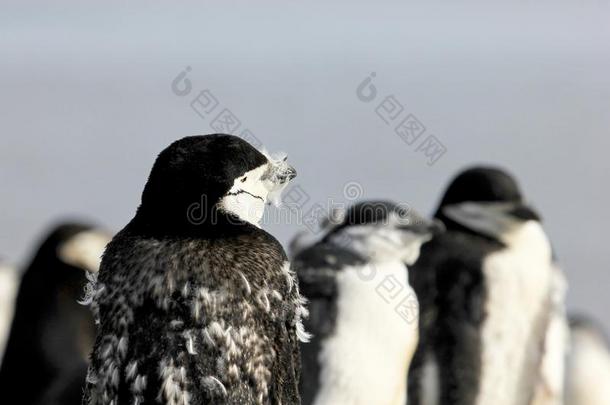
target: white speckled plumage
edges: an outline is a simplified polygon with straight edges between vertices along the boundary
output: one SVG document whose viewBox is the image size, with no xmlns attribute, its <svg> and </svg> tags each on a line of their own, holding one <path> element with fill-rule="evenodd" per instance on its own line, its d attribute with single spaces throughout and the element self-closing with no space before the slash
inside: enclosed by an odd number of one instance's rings
<svg viewBox="0 0 610 405">
<path fill-rule="evenodd" d="M 260 229 L 260 221 L 266 200 L 294 176 L 294 170 L 285 163 L 272 162 L 242 140 L 229 134 L 185 138 L 174 143 L 159 155 L 143 194 L 142 204 L 135 217 L 113 240 L 106 251 L 98 277 L 90 289 L 94 310 L 99 318 L 99 329 L 85 399 L 87 405 L 104 405 L 123 403 L 158 403 L 164 405 L 244 404 L 271 405 L 298 403 L 298 337 L 306 337 L 301 328 L 301 317 L 307 314 L 282 247 L 271 235 Z"/>
</svg>

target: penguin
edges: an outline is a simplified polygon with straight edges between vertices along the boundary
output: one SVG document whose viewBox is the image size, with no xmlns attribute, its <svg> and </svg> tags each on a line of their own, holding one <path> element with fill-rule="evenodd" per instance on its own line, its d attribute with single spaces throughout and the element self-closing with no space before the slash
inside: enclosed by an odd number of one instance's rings
<svg viewBox="0 0 610 405">
<path fill-rule="evenodd" d="M 300 386 L 304 405 L 404 405 L 406 400 L 408 366 L 418 341 L 418 305 L 416 297 L 408 282 L 408 266 L 412 265 L 418 257 L 421 245 L 427 241 L 440 229 L 438 224 L 425 220 L 413 210 L 390 201 L 374 200 L 356 203 L 338 218 L 334 218 L 321 240 L 297 253 L 293 260 L 303 294 L 309 303 L 310 316 L 305 322 L 305 328 L 313 334 L 312 342 L 302 346 L 302 377 Z"/>
<path fill-rule="evenodd" d="M 547 342 L 553 318 L 561 313 L 557 309 L 557 270 L 553 264 L 550 243 L 541 224 L 541 218 L 532 207 L 526 204 L 516 180 L 502 169 L 483 166 L 466 169 L 456 176 L 447 189 L 434 216 L 445 224 L 447 230 L 423 246 L 419 260 L 411 269 L 410 281 L 420 301 L 420 342 L 411 365 L 409 392 L 410 404 L 450 404 L 459 405 L 508 404 L 513 405 L 530 404 L 540 383 L 545 356 L 552 356 L 551 345 Z"/>
<path fill-rule="evenodd" d="M 283 248 L 275 238 L 260 227 L 266 203 L 275 199 L 297 172 L 286 161 L 260 152 L 240 137 L 224 134 L 212 134 L 186 137 L 174 142 L 160 153 L 153 166 L 134 217 L 112 240 L 105 251 L 97 280 L 90 285 L 88 297 L 98 320 L 98 328 L 83 403 L 91 405 L 141 404 L 188 405 L 256 404 L 261 405 L 299 404 L 299 340 L 308 340 L 301 321 L 307 310 Z"/>
<path fill-rule="evenodd" d="M 68 222 L 55 226 L 41 243 L 29 265 L 23 273 L 14 308 L 14 315 L 3 361 L 0 368 L 0 390 L 4 398 L 14 398 L 13 402 L 25 405 L 36 404 L 52 404 L 53 393 L 67 395 L 66 391 L 58 390 L 60 386 L 74 393 L 71 401 L 63 401 L 63 405 L 78 404 L 84 385 L 83 380 L 75 385 L 66 385 L 66 380 L 71 380 L 74 373 L 79 372 L 82 380 L 86 375 L 86 367 L 95 336 L 93 317 L 89 310 L 78 302 L 83 296 L 83 291 L 88 281 L 87 272 L 97 271 L 105 245 L 109 242 L 110 236 L 106 231 L 81 222 Z"/>
<path fill-rule="evenodd" d="M 582 315 L 571 315 L 570 320 L 570 347 L 567 364 L 566 381 L 566 405 L 603 405 L 610 404 L 610 358 L 610 343 L 601 326 L 591 319 Z"/>
<path fill-rule="evenodd" d="M 7 263 L 0 259 L 0 365 L 1 363 L 5 347 L 13 317 L 14 309 L 14 300 L 17 294 L 18 282 L 17 274 L 15 269 Z"/>
</svg>

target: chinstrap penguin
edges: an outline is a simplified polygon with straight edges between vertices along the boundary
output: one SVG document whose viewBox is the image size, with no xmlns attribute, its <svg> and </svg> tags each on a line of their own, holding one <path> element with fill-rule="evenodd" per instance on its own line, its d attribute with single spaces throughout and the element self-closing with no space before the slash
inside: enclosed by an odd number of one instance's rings
<svg viewBox="0 0 610 405">
<path fill-rule="evenodd" d="M 294 262 L 302 292 L 309 301 L 310 318 L 304 323 L 313 336 L 312 342 L 302 346 L 302 369 L 301 392 L 304 405 L 405 405 L 408 367 L 418 340 L 417 322 L 418 312 L 417 299 L 409 285 L 407 265 L 413 264 L 418 257 L 421 245 L 430 239 L 433 233 L 441 229 L 438 224 L 425 220 L 412 210 L 388 201 L 364 201 L 351 207 L 338 218 L 334 218 L 330 227 L 320 241 L 296 254 Z"/>
<path fill-rule="evenodd" d="M 134 218 L 114 238 L 105 252 L 97 282 L 92 283 L 89 293 L 99 324 L 84 400 L 88 405 L 145 404 L 182 405 L 229 404 L 285 405 L 298 404 L 299 354 L 298 339 L 308 339 L 300 320 L 306 313 L 294 274 L 278 241 L 259 227 L 265 204 L 295 176 L 296 171 L 283 160 L 270 158 L 236 136 L 215 134 L 182 138 L 161 152 L 154 164 Z"/>
<path fill-rule="evenodd" d="M 5 399 L 12 398 L 12 402 L 27 405 L 33 404 L 48 405 L 57 404 L 76 405 L 80 403 L 89 354 L 93 346 L 95 334 L 93 317 L 88 308 L 80 304 L 87 281 L 87 273 L 97 271 L 105 245 L 109 242 L 110 236 L 107 232 L 82 223 L 64 223 L 54 228 L 38 248 L 31 262 L 23 274 L 18 291 L 10 334 L 0 372 L 0 391 Z M 72 377 L 78 373 L 77 381 Z"/>
<path fill-rule="evenodd" d="M 561 294 L 556 291 L 559 287 L 557 269 L 553 264 L 550 244 L 536 212 L 525 203 L 515 180 L 503 170 L 489 167 L 477 167 L 464 171 L 455 178 L 446 191 L 435 216 L 446 224 L 447 231 L 436 237 L 422 248 L 420 259 L 410 271 L 411 281 L 420 301 L 420 343 L 412 363 L 409 384 L 409 403 L 419 405 L 447 404 L 458 405 L 530 405 L 542 379 L 544 356 L 551 355 L 560 362 L 562 358 L 544 350 L 555 346 L 548 343 L 548 336 L 562 335 L 549 332 L 554 317 L 561 316 Z"/>
</svg>

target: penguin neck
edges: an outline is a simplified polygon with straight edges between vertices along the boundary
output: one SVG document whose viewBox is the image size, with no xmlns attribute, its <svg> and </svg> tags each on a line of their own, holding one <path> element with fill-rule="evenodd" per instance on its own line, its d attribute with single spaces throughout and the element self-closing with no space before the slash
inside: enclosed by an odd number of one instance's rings
<svg viewBox="0 0 610 405">
<path fill-rule="evenodd" d="M 172 215 L 141 205 L 136 214 L 127 227 L 139 234 L 161 237 L 183 237 L 212 239 L 228 237 L 249 233 L 258 227 L 230 213 L 215 208 L 203 213 L 189 212 L 188 208 L 176 211 L 181 215 Z"/>
</svg>

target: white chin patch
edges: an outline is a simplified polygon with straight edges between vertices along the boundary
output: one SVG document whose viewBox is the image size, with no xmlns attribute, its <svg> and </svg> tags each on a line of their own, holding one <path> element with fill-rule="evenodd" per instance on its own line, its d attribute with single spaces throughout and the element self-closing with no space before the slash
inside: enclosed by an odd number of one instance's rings
<svg viewBox="0 0 610 405">
<path fill-rule="evenodd" d="M 263 153 L 267 159 L 267 163 L 247 172 L 243 175 L 235 179 L 231 188 L 220 201 L 218 205 L 221 210 L 235 215 L 239 218 L 252 224 L 259 226 L 263 217 L 266 203 L 270 202 L 277 206 L 281 204 L 281 194 L 289 182 L 291 171 L 294 173 L 294 169 L 291 168 L 286 161 L 286 154 L 270 155 L 263 151 Z"/>
<path fill-rule="evenodd" d="M 242 220 L 260 227 L 260 223 L 264 214 L 265 205 L 269 193 L 269 189 L 261 179 L 268 169 L 268 163 L 249 171 L 235 179 L 231 188 L 223 198 L 219 201 L 219 207 L 222 211 L 233 214 Z"/>
<path fill-rule="evenodd" d="M 237 195 L 231 195 L 223 197 L 219 205 L 223 211 L 236 215 L 240 219 L 260 227 L 260 223 L 264 215 L 265 201 L 245 194 L 241 194 Z"/>
<path fill-rule="evenodd" d="M 77 234 L 62 244 L 58 249 L 58 256 L 64 262 L 72 266 L 81 268 L 90 272 L 97 272 L 99 269 L 102 255 L 106 246 L 111 241 L 111 235 L 98 231 L 84 231 Z"/>
</svg>

